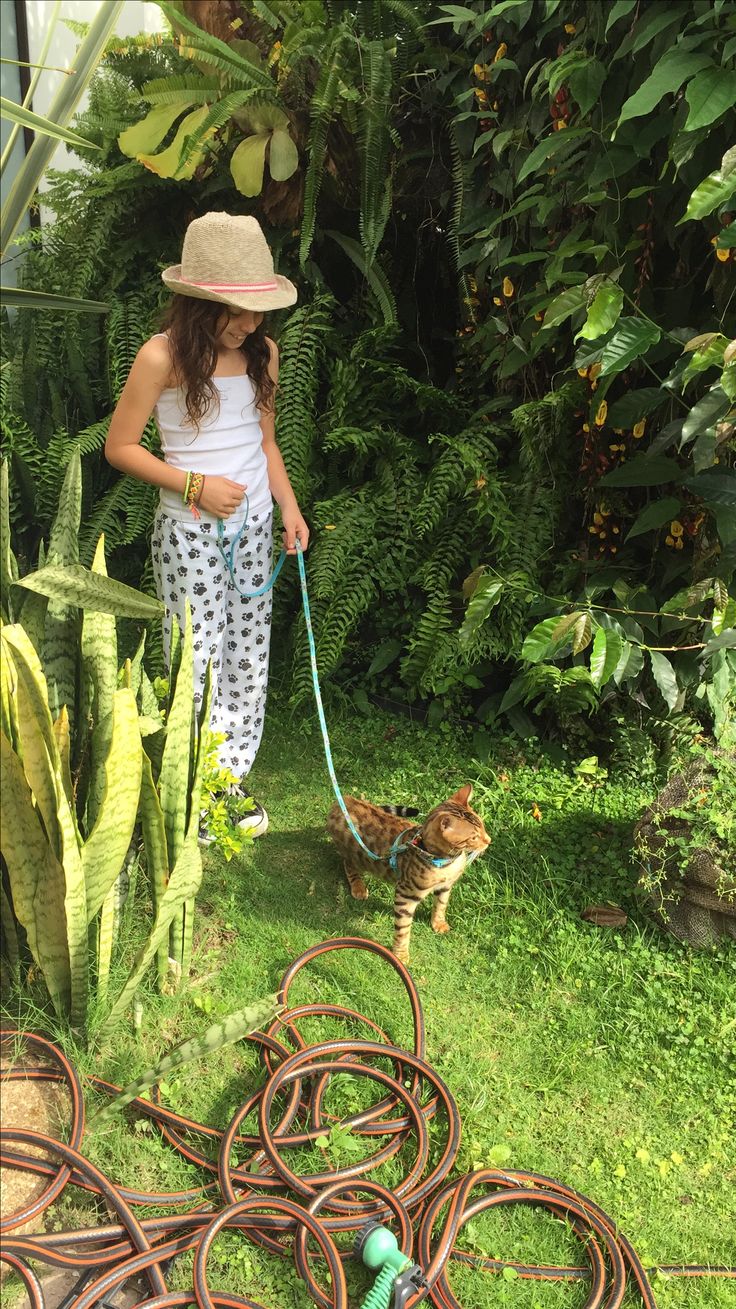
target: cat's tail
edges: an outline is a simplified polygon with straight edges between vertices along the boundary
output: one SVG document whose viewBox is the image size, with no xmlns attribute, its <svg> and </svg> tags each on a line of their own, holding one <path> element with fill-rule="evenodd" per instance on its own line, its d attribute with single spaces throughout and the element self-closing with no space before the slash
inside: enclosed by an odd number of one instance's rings
<svg viewBox="0 0 736 1309">
<path fill-rule="evenodd" d="M 380 809 L 394 816 L 405 818 L 413 818 L 419 816 L 420 812 L 417 808 L 398 805 L 385 804 L 378 806 Z"/>
</svg>

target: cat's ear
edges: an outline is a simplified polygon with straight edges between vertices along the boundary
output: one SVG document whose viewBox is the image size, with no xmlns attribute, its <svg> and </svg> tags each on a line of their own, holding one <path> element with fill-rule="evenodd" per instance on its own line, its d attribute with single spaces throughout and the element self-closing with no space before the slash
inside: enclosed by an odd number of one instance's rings
<svg viewBox="0 0 736 1309">
<path fill-rule="evenodd" d="M 467 807 L 473 792 L 472 785 L 468 784 L 459 789 L 455 794 L 451 796 L 449 802 L 454 803 L 462 807 Z"/>
</svg>

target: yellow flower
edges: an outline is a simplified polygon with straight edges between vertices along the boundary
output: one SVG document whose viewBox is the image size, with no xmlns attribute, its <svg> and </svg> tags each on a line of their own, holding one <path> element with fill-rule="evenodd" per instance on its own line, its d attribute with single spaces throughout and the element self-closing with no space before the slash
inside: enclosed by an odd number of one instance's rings
<svg viewBox="0 0 736 1309">
<path fill-rule="evenodd" d="M 684 525 L 678 520 L 672 520 L 670 527 L 670 532 L 673 537 L 682 537 L 684 530 Z"/>
<path fill-rule="evenodd" d="M 597 535 L 598 530 L 596 526 L 592 525 L 590 525 L 588 530 L 589 530 L 590 535 L 591 534 Z"/>
<path fill-rule="evenodd" d="M 503 304 L 503 300 L 499 297 L 493 297 L 493 301 L 494 305 L 498 306 L 502 306 Z"/>
<path fill-rule="evenodd" d="M 601 427 L 605 424 L 608 410 L 607 402 L 604 399 L 599 406 L 595 416 L 595 425 Z"/>
<path fill-rule="evenodd" d="M 499 108 L 499 101 L 495 100 L 492 105 L 492 109 L 497 112 Z"/>
<path fill-rule="evenodd" d="M 541 313 L 535 313 L 534 318 L 535 320 L 540 322 L 543 321 L 543 314 Z"/>
<path fill-rule="evenodd" d="M 576 34 L 576 25 L 572 23 L 568 23 L 564 25 L 564 30 L 567 35 L 572 35 Z"/>
<path fill-rule="evenodd" d="M 487 75 L 487 66 L 476 63 L 473 68 L 473 72 L 476 78 L 480 80 L 485 80 Z"/>
<path fill-rule="evenodd" d="M 477 489 L 481 490 L 485 487 L 486 483 L 485 477 L 481 476 L 476 481 L 475 485 Z"/>
<path fill-rule="evenodd" d="M 597 379 L 601 371 L 602 365 L 599 361 L 590 366 L 588 374 L 589 378 L 593 381 Z"/>
<path fill-rule="evenodd" d="M 567 125 L 566 121 L 561 118 L 556 120 L 554 124 L 554 130 L 558 131 L 566 129 Z"/>
<path fill-rule="evenodd" d="M 584 368 L 580 368 L 576 371 L 578 371 L 578 375 L 582 378 L 586 378 L 588 375 L 588 367 Z"/>
<path fill-rule="evenodd" d="M 721 262 L 728 262 L 730 254 L 729 250 L 720 248 L 715 251 L 717 260 Z"/>
<path fill-rule="evenodd" d="M 513 297 L 514 293 L 514 284 L 508 276 L 504 278 L 502 289 L 504 297 L 509 298 Z"/>
<path fill-rule="evenodd" d="M 481 88 L 475 88 L 475 97 L 479 104 L 484 104 L 484 105 L 488 103 L 488 99 L 487 94 L 485 90 Z"/>
<path fill-rule="evenodd" d="M 597 525 L 601 525 L 604 520 L 603 515 L 598 511 L 596 511 L 593 516 L 593 522 Z"/>
<path fill-rule="evenodd" d="M 646 420 L 642 419 L 634 425 L 632 432 L 633 438 L 639 439 L 644 435 L 646 424 Z"/>
<path fill-rule="evenodd" d="M 684 549 L 684 542 L 682 538 L 678 537 L 675 541 L 675 549 L 680 550 Z"/>
<path fill-rule="evenodd" d="M 498 47 L 496 53 L 495 53 L 493 62 L 495 63 L 502 59 L 506 56 L 508 48 L 507 43 L 501 43 Z"/>
<path fill-rule="evenodd" d="M 582 424 L 582 431 L 587 434 L 590 432 L 590 426 L 587 422 Z"/>
<path fill-rule="evenodd" d="M 324 530 L 329 531 L 335 530 L 335 525 L 333 524 L 328 524 L 324 526 Z"/>
<path fill-rule="evenodd" d="M 675 543 L 673 537 L 668 534 L 665 538 L 665 545 L 672 547 Z"/>
</svg>

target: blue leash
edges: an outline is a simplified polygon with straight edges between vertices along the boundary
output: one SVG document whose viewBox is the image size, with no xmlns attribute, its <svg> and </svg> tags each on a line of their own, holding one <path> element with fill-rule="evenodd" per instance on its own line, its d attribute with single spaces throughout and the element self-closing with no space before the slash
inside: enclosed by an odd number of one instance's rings
<svg viewBox="0 0 736 1309">
<path fill-rule="evenodd" d="M 283 550 L 270 577 L 263 586 L 252 592 L 245 592 L 239 586 L 235 578 L 234 566 L 235 552 L 248 525 L 249 519 L 249 499 L 245 493 L 246 510 L 243 524 L 233 539 L 228 550 L 225 546 L 224 524 L 222 519 L 217 519 L 217 544 L 227 568 L 232 582 L 240 596 L 245 599 L 258 598 L 267 592 L 274 584 L 277 579 L 287 557 L 287 551 Z"/>
<path fill-rule="evenodd" d="M 394 873 L 398 875 L 397 859 L 399 854 L 412 846 L 414 842 L 403 840 L 410 830 L 400 833 L 392 844 L 388 856 L 378 855 L 365 844 L 353 821 L 345 804 L 336 776 L 320 688 L 314 635 L 308 593 L 305 563 L 301 546 L 297 540 L 296 551 L 303 609 L 307 633 L 314 694 L 328 771 L 337 802 L 353 837 L 365 854 L 374 862 L 388 862 Z M 275 583 L 287 557 L 287 551 L 283 549 L 271 576 L 263 586 L 252 592 L 244 592 L 235 581 L 234 565 L 235 551 L 248 525 L 249 505 L 246 494 L 246 511 L 244 521 L 227 551 L 225 546 L 224 525 L 220 518 L 217 523 L 217 543 L 233 583 L 240 596 L 246 599 L 256 598 L 266 593 Z M 454 861 L 455 856 L 444 858 L 436 858 L 424 852 L 422 857 L 438 868 L 446 866 Z"/>
</svg>

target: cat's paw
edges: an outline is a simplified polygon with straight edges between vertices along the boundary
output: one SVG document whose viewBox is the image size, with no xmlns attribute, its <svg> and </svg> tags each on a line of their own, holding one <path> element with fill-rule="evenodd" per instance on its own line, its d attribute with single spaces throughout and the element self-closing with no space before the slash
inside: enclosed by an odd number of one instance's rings
<svg viewBox="0 0 736 1309">
<path fill-rule="evenodd" d="M 364 900 L 368 899 L 368 889 L 363 881 L 355 881 L 350 888 L 352 898 L 359 900 Z"/>
<path fill-rule="evenodd" d="M 432 922 L 431 926 L 433 931 L 438 934 L 447 934 L 451 929 L 450 925 L 445 920 L 440 922 Z"/>
<path fill-rule="evenodd" d="M 404 964 L 408 964 L 409 960 L 409 950 L 399 950 L 393 949 L 392 952 L 397 959 Z"/>
</svg>

